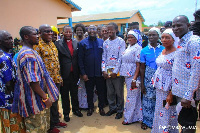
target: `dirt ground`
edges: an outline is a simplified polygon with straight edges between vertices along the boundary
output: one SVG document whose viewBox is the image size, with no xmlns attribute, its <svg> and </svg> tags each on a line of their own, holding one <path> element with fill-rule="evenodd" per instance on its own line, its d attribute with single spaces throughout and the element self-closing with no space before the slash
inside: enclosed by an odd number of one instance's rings
<svg viewBox="0 0 200 133">
<path fill-rule="evenodd" d="M 71 113 L 70 116 L 71 119 L 70 122 L 67 122 L 67 128 L 60 128 L 58 129 L 62 132 L 59 133 L 150 133 L 151 131 L 150 129 L 144 130 L 143 131 L 140 127 L 140 123 L 136 123 L 129 125 L 122 125 L 123 118 L 122 118 L 118 120 L 115 119 L 115 115 L 109 116 L 100 116 L 98 112 L 98 111 L 97 107 L 96 110 L 93 114 L 92 116 L 87 116 L 87 111 L 83 110 L 82 112 L 84 116 L 82 117 L 81 118 L 76 116 Z M 198 121 L 197 124 L 197 132 L 195 133 L 200 133 L 200 121 Z M 61 101 L 59 101 L 60 109 L 62 112 L 61 105 Z M 105 109 L 106 113 L 108 111 L 108 107 L 106 107 Z M 64 123 L 63 117 L 60 119 L 62 123 L 63 121 Z M 96 102 L 95 104 L 97 104 Z M 0 126 L 1 128 L 1 124 Z M 1 130 L 0 132 L 1 133 Z"/>
<path fill-rule="evenodd" d="M 100 116 L 99 112 L 98 114 L 97 101 L 95 104 L 95 111 L 92 116 L 87 116 L 87 111 L 82 109 L 83 117 L 80 117 L 82 118 L 76 116 L 71 113 L 70 114 L 70 118 L 71 118 L 70 122 L 67 122 L 68 125 L 67 128 L 60 128 L 61 133 L 150 133 L 151 131 L 150 129 L 144 130 L 141 129 L 140 123 L 136 123 L 129 125 L 123 125 L 121 124 L 124 119 L 125 118 L 122 118 L 118 120 L 115 119 L 115 114 L 114 114 L 111 116 Z M 197 132 L 195 133 L 200 133 L 200 121 L 198 121 L 197 124 Z M 61 112 L 62 110 L 61 105 L 61 101 L 59 101 L 59 106 Z M 107 107 L 105 107 L 105 112 L 106 112 L 110 109 Z M 63 117 L 60 119 L 63 123 L 64 122 Z M 126 92 L 125 93 L 126 95 Z"/>
<path fill-rule="evenodd" d="M 150 133 L 151 131 L 150 129 L 144 130 L 143 131 L 140 127 L 140 123 L 136 123 L 129 125 L 123 125 L 121 124 L 124 119 L 122 118 L 118 120 L 115 119 L 115 114 L 111 116 L 100 116 L 99 112 L 98 114 L 97 101 L 95 104 L 95 111 L 92 116 L 87 116 L 87 111 L 82 109 L 83 117 L 80 117 L 82 118 L 76 116 L 71 113 L 70 114 L 70 118 L 71 118 L 70 122 L 67 122 L 68 126 L 65 128 L 60 128 L 58 129 L 62 132 L 59 133 Z M 197 124 L 197 132 L 195 133 L 200 133 L 200 121 L 198 121 Z M 62 110 L 61 101 L 59 101 L 59 108 L 61 112 Z M 105 109 L 106 113 L 109 110 L 107 106 Z M 64 122 L 63 117 L 63 115 L 61 119 L 60 117 L 61 122 Z M 1 128 L 1 124 L 0 126 Z M 1 130 L 0 132 L 1 133 Z"/>
<path fill-rule="evenodd" d="M 121 124 L 124 119 L 122 118 L 118 120 L 115 119 L 115 115 L 117 114 L 113 114 L 112 116 L 100 116 L 99 112 L 98 114 L 97 101 L 95 104 L 96 106 L 95 111 L 92 116 L 87 116 L 87 112 L 86 110 L 82 110 L 83 116 L 81 118 L 74 115 L 72 114 L 74 113 L 70 113 L 70 118 L 71 118 L 70 122 L 67 122 L 68 125 L 67 128 L 62 128 L 58 129 L 61 130 L 61 133 L 148 133 L 152 130 L 149 129 L 145 131 L 140 128 L 140 123 L 136 123 L 129 125 L 123 125 Z M 106 113 L 109 109 L 107 106 L 105 109 L 105 111 Z M 63 123 L 64 122 L 63 117 L 60 119 Z M 60 107 L 61 111 L 63 110 Z"/>
</svg>

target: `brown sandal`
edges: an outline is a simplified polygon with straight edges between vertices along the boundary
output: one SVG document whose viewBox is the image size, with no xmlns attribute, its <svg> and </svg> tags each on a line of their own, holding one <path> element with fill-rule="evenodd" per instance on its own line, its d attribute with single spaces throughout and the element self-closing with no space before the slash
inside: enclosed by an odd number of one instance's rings
<svg viewBox="0 0 200 133">
<path fill-rule="evenodd" d="M 148 129 L 148 126 L 146 124 L 142 123 L 141 124 L 141 129 L 146 130 Z"/>
<path fill-rule="evenodd" d="M 125 125 L 129 125 L 130 123 L 123 121 L 122 124 Z"/>
</svg>

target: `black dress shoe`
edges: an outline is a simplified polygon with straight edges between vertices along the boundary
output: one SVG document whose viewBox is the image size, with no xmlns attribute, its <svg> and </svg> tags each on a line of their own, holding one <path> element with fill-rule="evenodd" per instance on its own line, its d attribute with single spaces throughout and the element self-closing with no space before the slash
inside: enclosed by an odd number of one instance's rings
<svg viewBox="0 0 200 133">
<path fill-rule="evenodd" d="M 123 114 L 124 113 L 117 113 L 115 119 L 119 119 L 122 118 Z"/>
<path fill-rule="evenodd" d="M 106 116 L 110 116 L 115 113 L 117 112 L 114 110 L 110 110 L 104 115 Z"/>
<path fill-rule="evenodd" d="M 64 118 L 65 122 L 69 122 L 70 120 L 70 119 L 69 115 L 65 115 Z"/>
<path fill-rule="evenodd" d="M 94 110 L 92 109 L 88 109 L 87 114 L 87 116 L 91 116 L 93 114 Z"/>
<path fill-rule="evenodd" d="M 105 116 L 105 112 L 104 109 L 99 109 L 99 112 L 101 116 Z"/>
<path fill-rule="evenodd" d="M 83 117 L 83 114 L 78 110 L 74 112 L 73 113 L 73 114 L 79 117 Z"/>
</svg>

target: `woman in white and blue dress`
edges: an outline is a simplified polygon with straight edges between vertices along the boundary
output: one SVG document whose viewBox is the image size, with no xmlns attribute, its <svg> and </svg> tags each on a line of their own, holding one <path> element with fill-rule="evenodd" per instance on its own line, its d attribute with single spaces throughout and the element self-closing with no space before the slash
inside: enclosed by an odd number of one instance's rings
<svg viewBox="0 0 200 133">
<path fill-rule="evenodd" d="M 124 76 L 126 84 L 127 92 L 126 102 L 124 110 L 124 120 L 122 123 L 123 125 L 127 125 L 134 122 L 141 121 L 142 121 L 142 117 L 141 98 L 141 92 L 140 87 L 136 86 L 136 82 L 138 78 L 140 67 L 140 53 L 142 49 L 142 47 L 136 42 L 139 41 L 137 33 L 133 31 L 129 31 L 128 34 L 128 41 L 129 45 L 127 49 L 123 52 L 122 57 L 120 71 L 120 76 Z"/>
<path fill-rule="evenodd" d="M 156 89 L 156 103 L 154 117 L 153 123 L 153 127 L 151 133 L 177 133 L 179 132 L 177 128 L 178 124 L 177 118 L 176 105 L 170 105 L 173 101 L 172 92 L 171 94 L 172 82 L 172 67 L 174 59 L 174 57 L 176 49 L 174 45 L 176 42 L 177 38 L 174 34 L 172 30 L 173 29 L 166 29 L 163 33 L 161 37 L 161 39 L 162 43 L 165 48 L 162 52 L 160 56 L 156 59 L 157 69 L 152 79 L 152 83 L 153 85 Z M 166 100 L 166 104 L 162 101 Z"/>
<path fill-rule="evenodd" d="M 81 109 L 88 109 L 87 96 L 85 85 L 85 83 L 83 79 L 80 79 L 78 83 L 78 93 L 79 107 Z M 95 91 L 96 91 L 96 86 L 94 90 L 94 95 L 93 102 L 95 103 L 97 100 L 97 95 Z"/>
</svg>

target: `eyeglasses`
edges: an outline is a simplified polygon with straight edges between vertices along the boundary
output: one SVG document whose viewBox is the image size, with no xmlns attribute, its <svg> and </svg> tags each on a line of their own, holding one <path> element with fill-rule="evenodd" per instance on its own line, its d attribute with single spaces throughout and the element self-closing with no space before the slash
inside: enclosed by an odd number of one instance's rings
<svg viewBox="0 0 200 133">
<path fill-rule="evenodd" d="M 53 33 L 53 31 L 51 30 L 45 30 L 42 32 L 48 33 L 46 34 Z"/>
</svg>

